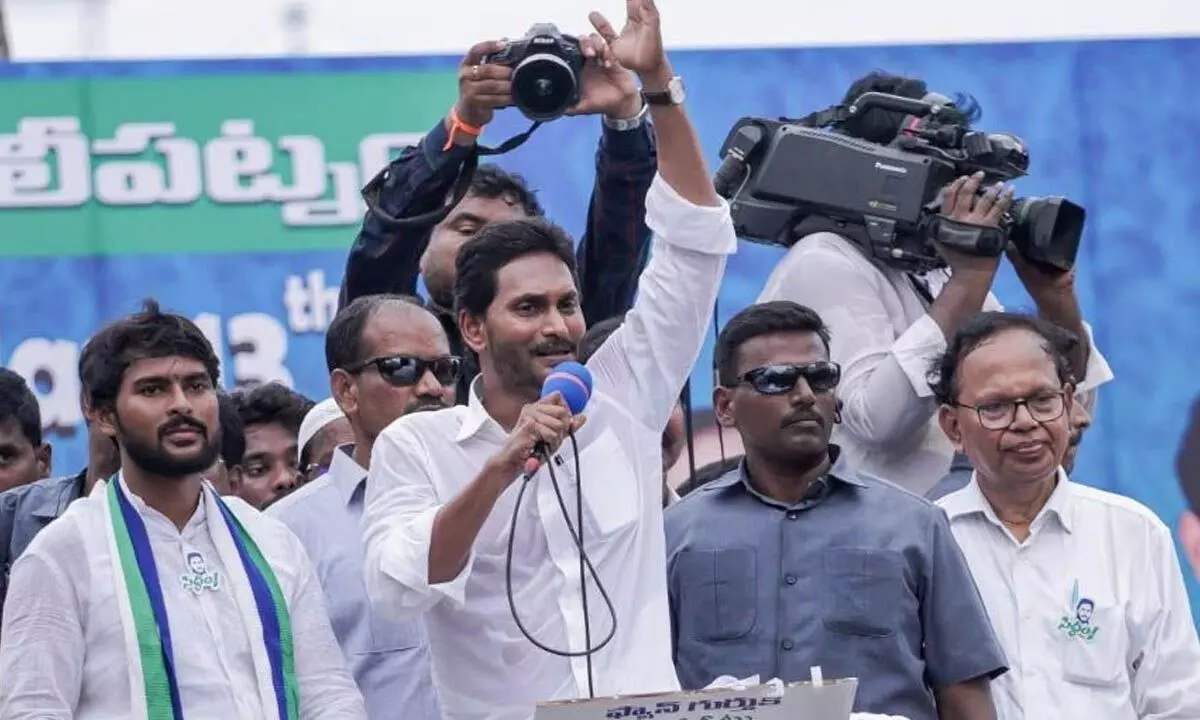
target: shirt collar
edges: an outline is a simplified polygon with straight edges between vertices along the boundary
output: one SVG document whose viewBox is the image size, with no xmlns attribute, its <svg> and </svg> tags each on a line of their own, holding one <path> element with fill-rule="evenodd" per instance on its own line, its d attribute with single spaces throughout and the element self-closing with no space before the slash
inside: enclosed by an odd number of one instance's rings
<svg viewBox="0 0 1200 720">
<path fill-rule="evenodd" d="M 78 475 L 58 478 L 51 481 L 49 491 L 40 496 L 40 501 L 30 511 L 32 515 L 41 519 L 52 520 L 62 515 L 70 503 L 82 496 L 82 491 L 87 473 L 86 467 Z"/>
<path fill-rule="evenodd" d="M 361 502 L 362 496 L 361 489 L 365 488 L 368 470 L 360 466 L 353 458 L 354 444 L 341 445 L 334 451 L 328 472 L 331 480 L 344 506 L 350 506 L 357 499 Z"/>
<path fill-rule="evenodd" d="M 489 425 L 494 426 L 499 430 L 499 425 L 491 418 L 483 404 L 481 395 L 482 383 L 482 375 L 477 375 L 470 384 L 467 412 L 462 424 L 455 438 L 455 442 L 460 443 L 472 437 Z"/>
<path fill-rule="evenodd" d="M 822 486 L 828 486 L 828 480 L 835 480 L 843 484 L 863 488 L 867 486 L 856 471 L 851 467 L 840 447 L 831 443 L 828 448 L 833 465 L 825 476 L 817 481 Z M 738 467 L 704 486 L 699 490 L 707 492 L 728 488 L 739 485 L 748 492 L 768 504 L 779 505 L 779 503 L 763 496 L 750 484 L 744 457 Z M 803 502 L 807 502 L 814 497 L 823 497 L 816 493 L 824 493 L 815 482 L 808 496 Z"/>
<path fill-rule="evenodd" d="M 972 472 L 971 481 L 961 490 L 946 496 L 940 503 L 951 520 L 961 517 L 978 514 L 999 527 L 1004 527 L 991 505 L 983 495 L 978 484 L 977 473 Z M 1044 523 L 1043 517 L 1055 517 L 1063 528 L 1070 534 L 1073 530 L 1073 504 L 1071 500 L 1073 493 L 1073 484 L 1065 471 L 1060 467 L 1057 472 L 1057 483 L 1046 503 L 1031 524 L 1031 529 Z"/>
</svg>

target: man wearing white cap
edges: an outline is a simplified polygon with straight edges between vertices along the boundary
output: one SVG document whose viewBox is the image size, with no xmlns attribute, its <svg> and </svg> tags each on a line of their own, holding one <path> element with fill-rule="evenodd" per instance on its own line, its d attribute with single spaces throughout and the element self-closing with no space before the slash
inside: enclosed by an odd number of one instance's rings
<svg viewBox="0 0 1200 720">
<path fill-rule="evenodd" d="M 336 448 L 354 441 L 352 428 L 344 413 L 333 398 L 328 398 L 314 406 L 305 416 L 298 433 L 299 463 L 304 482 L 311 481 L 328 471 Z"/>
</svg>

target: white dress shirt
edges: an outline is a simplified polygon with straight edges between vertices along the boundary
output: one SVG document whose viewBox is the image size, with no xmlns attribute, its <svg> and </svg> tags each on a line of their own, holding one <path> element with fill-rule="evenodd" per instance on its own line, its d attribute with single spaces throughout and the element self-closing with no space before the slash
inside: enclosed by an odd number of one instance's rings
<svg viewBox="0 0 1200 720">
<path fill-rule="evenodd" d="M 947 338 L 928 312 L 928 304 L 914 286 L 913 276 L 867 257 L 853 242 L 833 233 L 823 232 L 810 235 L 793 245 L 770 276 L 758 301 L 791 300 L 816 310 L 831 331 L 831 358 L 842 366 L 843 373 L 837 394 L 843 402 L 842 423 L 835 427 L 833 441 L 840 445 L 852 465 L 923 496 L 949 471 L 954 450 L 936 421 L 937 405 L 928 383 L 929 365 L 947 349 Z M 1085 376 L 1078 389 L 1086 392 L 1112 379 L 1112 371 L 1091 341 L 1089 328 L 1087 341 L 1092 344 Z M 944 268 L 916 277 L 935 299 L 950 276 Z M 1004 310 L 998 300 L 989 292 L 982 311 Z M 1089 393 L 1089 408 L 1095 393 Z"/>
<path fill-rule="evenodd" d="M 353 445 L 336 448 L 328 472 L 271 505 L 265 513 L 286 523 L 304 546 L 322 586 L 332 627 L 372 720 L 389 720 L 396 715 L 396 707 L 404 707 L 404 720 L 435 720 L 441 717 L 432 683 L 427 637 L 420 617 L 403 623 L 393 621 L 384 608 L 369 606 L 363 579 L 363 547 L 361 527 L 367 472 L 352 458 Z"/>
<path fill-rule="evenodd" d="M 586 550 L 613 602 L 618 625 L 613 641 L 593 656 L 596 696 L 674 690 L 679 686 L 672 663 L 662 516 L 661 434 L 700 349 L 728 254 L 735 252 L 736 242 L 727 207 L 692 206 L 657 176 L 647 194 L 647 223 L 655 234 L 651 258 L 640 279 L 638 296 L 625 321 L 587 363 L 596 387 L 586 411 L 588 422 L 577 434 L 582 481 L 576 476 L 570 440 L 551 461 L 574 525 L 576 492 L 582 484 L 584 507 L 583 533 Z M 506 545 L 520 479 L 504 492 L 481 529 L 462 574 L 437 586 L 428 584 L 428 560 L 434 516 L 476 477 L 486 460 L 499 452 L 508 436 L 481 405 L 477 379 L 468 406 L 406 416 L 389 426 L 375 443 L 370 469 L 365 516 L 366 584 L 371 601 L 402 617 L 425 611 L 436 681 L 444 716 L 454 720 L 529 720 L 537 702 L 587 697 L 586 661 L 547 654 L 525 640 L 511 617 L 505 586 Z M 557 649 L 585 649 L 578 554 L 561 513 L 546 467 L 542 468 L 528 487 L 517 523 L 512 573 L 515 604 L 524 624 L 539 641 Z M 608 633 L 611 626 L 605 604 L 589 576 L 588 605 L 593 646 Z"/>
<path fill-rule="evenodd" d="M 131 717 L 129 667 L 109 552 L 102 504 L 108 501 L 104 483 L 99 483 L 88 497 L 72 504 L 64 515 L 38 534 L 13 568 L 0 637 L 0 718 L 6 720 L 111 719 Z M 203 501 L 181 533 L 172 522 L 123 486 L 133 507 L 143 519 L 154 555 L 170 627 L 184 717 L 226 720 L 260 720 L 264 717 L 250 644 L 263 638 L 249 638 L 230 587 L 220 585 L 229 577 L 209 534 Z M 240 499 L 223 499 L 251 534 L 275 573 L 291 614 L 301 719 L 366 719 L 363 701 L 347 670 L 327 619 L 319 584 L 299 541 L 280 523 L 261 514 Z M 187 555 L 198 552 L 218 579 L 218 589 L 190 592 L 179 580 L 190 575 Z"/>
<path fill-rule="evenodd" d="M 1134 500 L 1071 482 L 1060 469 L 1058 485 L 1030 527 L 1030 536 L 1020 544 L 1003 525 L 980 491 L 975 476 L 966 487 L 938 501 L 950 517 L 952 530 L 968 561 L 996 632 L 1006 653 L 1010 671 L 991 683 L 999 720 L 1135 720 L 1195 720 L 1200 717 L 1200 647 L 1172 537 L 1167 527 L 1149 510 Z"/>
</svg>

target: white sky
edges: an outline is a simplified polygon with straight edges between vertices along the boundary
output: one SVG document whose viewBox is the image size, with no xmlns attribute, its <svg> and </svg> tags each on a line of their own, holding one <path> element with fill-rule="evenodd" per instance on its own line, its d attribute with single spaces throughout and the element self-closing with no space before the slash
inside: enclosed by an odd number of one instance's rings
<svg viewBox="0 0 1200 720">
<path fill-rule="evenodd" d="M 440 0 L 2 0 L 5 7 L 15 60 L 263 56 L 294 54 L 459 54 L 476 41 L 494 36 L 519 36 L 532 22 L 557 22 L 566 32 L 586 30 L 588 10 L 599 9 L 617 23 L 625 16 L 622 0 L 459 0 L 450 5 Z M 725 47 L 794 46 L 1121 37 L 1200 36 L 1200 1 L 1188 0 L 1005 0 L 999 3 L 966 0 L 659 0 L 667 42 L 673 47 Z"/>
</svg>

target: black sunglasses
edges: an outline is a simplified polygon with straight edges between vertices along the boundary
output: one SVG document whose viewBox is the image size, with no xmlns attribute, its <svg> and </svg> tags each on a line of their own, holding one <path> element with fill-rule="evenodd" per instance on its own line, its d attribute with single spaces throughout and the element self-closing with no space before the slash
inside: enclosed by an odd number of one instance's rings
<svg viewBox="0 0 1200 720">
<path fill-rule="evenodd" d="M 835 389 L 840 380 L 841 368 L 837 363 L 826 361 L 804 364 L 783 364 L 760 367 L 749 371 L 739 378 L 739 383 L 749 384 L 757 393 L 764 395 L 780 395 L 792 392 L 801 378 L 805 380 L 813 393 L 820 394 L 829 392 Z"/>
<path fill-rule="evenodd" d="M 456 356 L 444 356 L 430 360 L 408 355 L 391 356 L 372 358 L 355 365 L 343 369 L 348 373 L 357 374 L 370 366 L 374 366 L 385 381 L 396 387 L 408 387 L 417 384 L 427 372 L 432 372 L 437 381 L 444 386 L 451 386 L 457 381 L 461 366 L 461 359 Z"/>
</svg>

